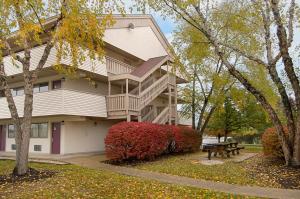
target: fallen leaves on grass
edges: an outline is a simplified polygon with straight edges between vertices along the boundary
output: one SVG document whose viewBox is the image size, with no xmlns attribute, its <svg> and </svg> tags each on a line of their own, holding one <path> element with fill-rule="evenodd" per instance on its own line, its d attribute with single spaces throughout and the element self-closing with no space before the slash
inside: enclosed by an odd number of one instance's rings
<svg viewBox="0 0 300 199">
<path fill-rule="evenodd" d="M 244 167 L 247 168 L 249 175 L 253 177 L 251 178 L 257 179 L 257 185 L 276 187 L 281 188 L 296 189 L 300 189 L 300 168 L 296 168 L 290 167 L 285 166 L 284 161 L 265 157 L 261 154 L 249 160 L 248 160 L 243 163 Z"/>
<path fill-rule="evenodd" d="M 45 199 L 50 198 L 107 198 L 111 199 L 128 198 L 209 198 L 252 198 L 217 192 L 209 190 L 167 184 L 154 181 L 140 179 L 135 177 L 125 176 L 102 170 L 93 170 L 71 165 L 60 165 L 38 164 L 31 164 L 32 168 L 43 170 L 55 171 L 58 173 L 52 177 L 31 182 L 26 181 L 13 184 L 0 185 L 0 198 L 20 198 L 24 199 L 39 198 Z M 0 161 L 0 168 L 1 174 L 7 174 L 13 167 L 12 161 Z M 1 168 L 5 168 L 5 173 Z"/>
</svg>

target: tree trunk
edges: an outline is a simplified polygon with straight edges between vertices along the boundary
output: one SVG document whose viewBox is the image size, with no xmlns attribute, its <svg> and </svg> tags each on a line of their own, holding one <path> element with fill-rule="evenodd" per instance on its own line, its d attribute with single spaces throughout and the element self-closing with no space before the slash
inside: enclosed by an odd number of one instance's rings
<svg viewBox="0 0 300 199">
<path fill-rule="evenodd" d="M 228 131 L 226 130 L 225 129 L 224 136 L 224 142 L 228 141 L 227 140 L 228 135 Z"/>
<path fill-rule="evenodd" d="M 195 89 L 196 77 L 196 73 L 194 70 L 193 76 L 193 80 L 192 95 L 192 128 L 195 129 L 196 129 L 196 124 L 195 126 L 196 120 L 196 109 L 195 105 L 196 107 L 195 102 L 196 95 L 195 91 L 196 93 Z"/>
<path fill-rule="evenodd" d="M 25 175 L 28 171 L 28 157 L 29 145 L 30 133 L 30 129 L 28 130 L 27 128 L 27 130 L 23 127 L 21 132 L 17 131 L 16 130 L 16 134 L 22 135 L 18 137 L 21 140 L 18 140 L 19 144 L 17 144 L 16 157 L 17 159 L 15 167 L 13 173 L 15 175 Z M 16 143 L 17 141 L 17 135 L 16 137 Z M 24 126 L 23 124 L 22 126 Z"/>
<path fill-rule="evenodd" d="M 286 30 L 283 23 L 280 12 L 278 4 L 279 4 L 279 0 L 272 0 L 271 2 L 271 6 L 274 17 L 277 27 L 277 35 L 279 42 L 279 49 L 281 53 L 285 71 L 294 91 L 295 98 L 297 110 L 297 126 L 296 131 L 291 134 L 290 135 L 290 144 L 292 155 L 292 159 L 291 164 L 294 166 L 300 166 L 300 120 L 300 86 L 299 81 L 294 69 L 293 61 L 290 55 L 289 50 L 290 45 L 289 42 Z M 290 5 L 294 7 L 291 9 L 295 9 L 295 5 Z M 288 35 L 292 38 L 294 36 L 292 35 Z M 289 20 L 293 20 L 293 17 L 292 19 Z M 292 28 L 294 27 L 289 27 Z"/>
<path fill-rule="evenodd" d="M 22 124 L 22 128 L 21 132 L 17 132 L 17 134 L 21 135 L 18 141 L 19 143 L 19 147 L 17 144 L 17 152 L 16 156 L 19 157 L 14 170 L 14 174 L 21 175 L 23 175 L 27 173 L 28 169 L 28 161 L 29 145 L 30 141 L 31 125 L 32 121 L 33 101 L 33 84 L 32 79 L 30 75 L 29 70 L 25 70 L 24 73 L 24 79 L 25 83 L 24 90 L 25 97 L 24 106 L 24 114 Z M 17 143 L 17 138 L 16 141 Z"/>
<path fill-rule="evenodd" d="M 295 166 L 300 167 L 300 132 L 299 134 L 300 126 L 300 118 L 297 118 L 297 133 L 295 134 L 294 141 L 294 148 L 293 159 L 292 163 L 294 167 Z"/>
</svg>

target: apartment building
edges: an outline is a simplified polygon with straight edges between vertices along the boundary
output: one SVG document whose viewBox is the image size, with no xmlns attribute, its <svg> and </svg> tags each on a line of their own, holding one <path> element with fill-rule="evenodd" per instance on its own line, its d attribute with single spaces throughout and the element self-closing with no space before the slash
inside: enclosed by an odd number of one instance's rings
<svg viewBox="0 0 300 199">
<path fill-rule="evenodd" d="M 78 68 L 76 77 L 70 77 L 57 73 L 52 66 L 56 64 L 56 48 L 52 50 L 43 70 L 34 88 L 33 120 L 30 143 L 30 153 L 51 154 L 67 154 L 104 151 L 104 139 L 109 129 L 112 125 L 121 121 L 145 121 L 162 124 L 177 124 L 177 84 L 184 83 L 184 78 L 173 68 L 172 56 L 169 52 L 169 43 L 154 20 L 151 15 L 129 15 L 125 17 L 116 15 L 115 18 L 116 22 L 114 26 L 106 30 L 104 39 L 106 44 L 105 49 L 106 55 L 104 61 L 86 59 Z M 16 148 L 15 141 L 15 130 L 11 118 L 6 99 L 0 90 L 0 151 L 14 152 Z M 24 89 L 22 83 L 21 68 L 15 67 L 10 57 L 4 57 L 6 72 L 9 76 L 9 81 L 17 108 L 20 116 L 23 116 L 24 100 Z M 41 56 L 45 45 L 40 45 L 31 50 L 31 64 L 34 69 Z M 71 59 L 65 58 L 60 62 L 66 67 L 71 66 Z M 87 80 L 88 76 L 93 80 Z"/>
</svg>

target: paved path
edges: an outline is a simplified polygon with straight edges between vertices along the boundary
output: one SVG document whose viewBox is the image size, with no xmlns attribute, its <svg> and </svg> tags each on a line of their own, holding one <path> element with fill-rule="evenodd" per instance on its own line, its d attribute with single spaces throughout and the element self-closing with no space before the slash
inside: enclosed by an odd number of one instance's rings
<svg viewBox="0 0 300 199">
<path fill-rule="evenodd" d="M 110 165 L 99 162 L 104 157 L 94 156 L 90 157 L 80 157 L 68 159 L 65 159 L 65 161 L 70 163 L 89 168 L 96 169 L 103 169 L 115 172 L 120 174 L 138 177 L 144 178 L 148 180 L 154 180 L 167 183 L 185 186 L 189 186 L 199 188 L 234 194 L 252 196 L 271 198 L 290 199 L 300 199 L 300 190 L 281 189 L 269 188 L 264 188 L 256 186 L 246 186 L 234 185 L 226 183 L 210 181 L 196 179 L 185 177 L 177 176 L 155 172 L 146 171 L 137 169 Z"/>
</svg>

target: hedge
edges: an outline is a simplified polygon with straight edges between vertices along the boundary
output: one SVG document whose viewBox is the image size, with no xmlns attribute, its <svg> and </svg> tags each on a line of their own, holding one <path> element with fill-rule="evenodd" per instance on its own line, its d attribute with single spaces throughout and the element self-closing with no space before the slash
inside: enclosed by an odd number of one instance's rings
<svg viewBox="0 0 300 199">
<path fill-rule="evenodd" d="M 110 160 L 119 162 L 125 160 L 152 160 L 161 155 L 176 152 L 193 152 L 199 149 L 200 145 L 200 140 L 198 135 L 193 129 L 185 127 L 180 127 L 165 125 L 161 125 L 145 122 L 121 122 L 111 127 L 105 139 L 105 145 L 106 155 Z"/>
<path fill-rule="evenodd" d="M 195 130 L 189 127 L 186 127 L 172 126 L 172 130 L 174 138 L 175 143 L 175 147 L 174 152 L 193 152 L 198 151 L 201 144 L 201 140 L 199 134 L 197 134 Z"/>
</svg>

